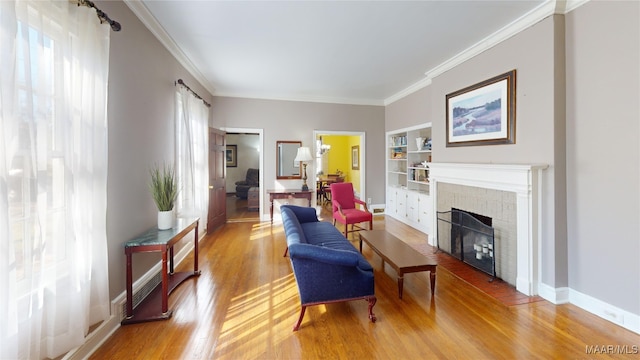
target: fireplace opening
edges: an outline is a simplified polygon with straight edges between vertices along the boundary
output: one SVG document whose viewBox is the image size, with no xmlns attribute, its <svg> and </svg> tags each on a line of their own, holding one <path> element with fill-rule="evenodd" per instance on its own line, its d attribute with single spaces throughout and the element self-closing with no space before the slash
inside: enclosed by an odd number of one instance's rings
<svg viewBox="0 0 640 360">
<path fill-rule="evenodd" d="M 492 224 L 492 218 L 455 208 L 452 208 L 451 211 L 437 212 L 437 248 L 474 267 L 490 275 L 492 280 L 496 277 L 495 264 L 496 253 L 494 231 Z"/>
</svg>

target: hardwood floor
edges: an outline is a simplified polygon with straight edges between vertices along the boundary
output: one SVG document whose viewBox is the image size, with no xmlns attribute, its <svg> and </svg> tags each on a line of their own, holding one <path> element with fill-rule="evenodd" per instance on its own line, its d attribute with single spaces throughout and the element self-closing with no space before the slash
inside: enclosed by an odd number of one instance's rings
<svg viewBox="0 0 640 360">
<path fill-rule="evenodd" d="M 569 304 L 557 306 L 543 300 L 507 306 L 443 267 L 438 268 L 435 296 L 431 299 L 428 273 L 405 274 L 403 300 L 398 299 L 395 272 L 388 267 L 382 268 L 380 258 L 365 246 L 364 253 L 375 269 L 377 303 L 374 310 L 378 320 L 372 324 L 367 318 L 367 302 L 359 301 L 309 307 L 299 332 L 291 331 L 300 311 L 298 293 L 288 258 L 283 257 L 286 242 L 281 224 L 238 222 L 228 223 L 200 242 L 200 262 L 202 274 L 198 279 L 186 281 L 170 295 L 169 304 L 174 311 L 172 319 L 163 321 L 122 326 L 92 355 L 91 359 L 381 359 L 421 359 L 438 358 L 469 359 L 632 358 L 637 359 L 640 336 Z M 373 229 L 385 229 L 412 244 L 425 244 L 425 235 L 392 219 L 376 215 Z M 615 354 L 590 354 L 586 351 L 605 345 L 620 346 Z M 191 258 L 177 268 L 186 270 L 192 266 Z"/>
<path fill-rule="evenodd" d="M 247 205 L 249 200 L 245 199 L 240 199 L 236 197 L 234 193 L 228 193 L 226 197 L 227 222 L 247 222 L 245 221 L 254 222 L 259 221 L 259 211 L 249 211 Z"/>
</svg>

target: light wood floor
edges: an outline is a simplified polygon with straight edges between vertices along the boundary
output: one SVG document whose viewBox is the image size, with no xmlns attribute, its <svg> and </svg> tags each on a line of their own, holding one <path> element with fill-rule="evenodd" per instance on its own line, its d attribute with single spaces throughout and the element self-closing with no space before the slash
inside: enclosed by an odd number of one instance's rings
<svg viewBox="0 0 640 360">
<path fill-rule="evenodd" d="M 248 199 L 240 199 L 235 196 L 235 194 L 227 194 L 226 198 L 226 202 L 227 222 L 238 222 L 255 221 L 259 221 L 259 211 L 248 211 Z"/>
<path fill-rule="evenodd" d="M 378 321 L 372 324 L 367 318 L 367 302 L 359 301 L 310 307 L 299 331 L 291 331 L 300 311 L 299 297 L 288 258 L 283 257 L 285 240 L 281 224 L 239 222 L 227 224 L 201 241 L 199 262 L 203 273 L 199 278 L 185 282 L 170 295 L 169 304 L 174 311 L 172 319 L 164 321 L 122 326 L 93 354 L 92 359 L 433 359 L 501 359 L 638 358 L 638 354 L 620 354 L 621 350 L 631 353 L 640 345 L 640 336 L 569 304 L 556 306 L 544 300 L 515 306 L 506 306 L 455 276 L 444 268 L 438 269 L 435 297 L 431 298 L 427 272 L 405 275 L 403 300 L 398 299 L 395 273 L 387 267 L 383 271 L 380 259 L 365 246 L 364 253 L 375 269 L 376 294 L 378 301 L 374 309 Z M 426 242 L 425 235 L 392 219 L 379 216 L 374 221 L 374 229 L 385 229 L 408 242 Z M 587 354 L 587 347 L 605 345 L 620 346 L 617 354 Z M 189 259 L 178 268 L 187 270 L 193 265 Z"/>
</svg>

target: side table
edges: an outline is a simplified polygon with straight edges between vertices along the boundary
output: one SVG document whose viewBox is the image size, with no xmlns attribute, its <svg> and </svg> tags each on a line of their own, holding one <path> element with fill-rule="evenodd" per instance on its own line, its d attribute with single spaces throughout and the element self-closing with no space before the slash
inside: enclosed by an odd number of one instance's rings
<svg viewBox="0 0 640 360">
<path fill-rule="evenodd" d="M 286 189 L 282 190 L 266 190 L 269 195 L 270 203 L 270 215 L 271 225 L 273 222 L 273 217 L 274 199 L 288 199 L 299 198 L 308 200 L 308 206 L 311 207 L 311 199 L 313 190 L 303 190 Z"/>
<path fill-rule="evenodd" d="M 161 320 L 170 318 L 173 312 L 168 309 L 168 295 L 179 285 L 187 279 L 194 276 L 198 276 L 202 273 L 198 270 L 198 228 L 199 218 L 178 218 L 174 227 L 167 230 L 158 230 L 155 226 L 139 236 L 125 243 L 126 267 L 126 316 L 121 325 L 143 322 Z M 133 307 L 132 254 L 141 252 L 162 252 L 162 281 L 135 309 L 135 314 Z M 194 248 L 194 270 L 185 272 L 174 272 L 174 245 L 193 230 L 195 231 Z"/>
</svg>

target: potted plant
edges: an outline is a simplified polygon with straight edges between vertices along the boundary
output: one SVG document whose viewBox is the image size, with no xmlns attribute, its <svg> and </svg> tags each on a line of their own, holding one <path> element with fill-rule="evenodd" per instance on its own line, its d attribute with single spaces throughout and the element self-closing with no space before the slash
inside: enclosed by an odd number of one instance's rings
<svg viewBox="0 0 640 360">
<path fill-rule="evenodd" d="M 154 200 L 158 209 L 158 229 L 163 230 L 173 228 L 173 210 L 178 193 L 177 181 L 174 166 L 165 164 L 161 167 L 157 164 L 150 169 L 151 181 L 149 187 Z"/>
</svg>

